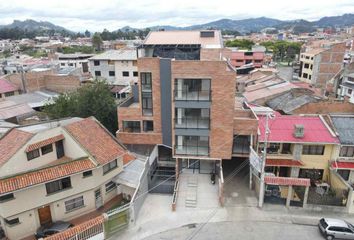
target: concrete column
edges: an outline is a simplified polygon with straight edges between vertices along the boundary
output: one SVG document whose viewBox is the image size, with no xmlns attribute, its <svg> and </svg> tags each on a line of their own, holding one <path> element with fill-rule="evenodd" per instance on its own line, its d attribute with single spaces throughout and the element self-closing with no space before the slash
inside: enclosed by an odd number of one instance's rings
<svg viewBox="0 0 354 240">
<path fill-rule="evenodd" d="M 286 202 L 286 207 L 290 207 L 290 202 L 292 198 L 292 186 L 288 186 L 288 192 Z"/>
<path fill-rule="evenodd" d="M 307 205 L 308 196 L 309 190 L 309 186 L 306 186 L 304 195 L 303 204 L 304 209 Z"/>
<path fill-rule="evenodd" d="M 181 79 L 177 79 L 177 91 L 178 89 L 177 93 L 177 97 L 179 98 L 182 98 L 183 82 L 183 80 Z"/>
</svg>

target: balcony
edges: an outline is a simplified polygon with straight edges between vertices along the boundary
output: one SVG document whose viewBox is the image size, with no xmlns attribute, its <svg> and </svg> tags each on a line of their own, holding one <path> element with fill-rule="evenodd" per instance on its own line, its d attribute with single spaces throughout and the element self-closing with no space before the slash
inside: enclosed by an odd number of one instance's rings
<svg viewBox="0 0 354 240">
<path fill-rule="evenodd" d="M 177 101 L 211 101 L 211 90 L 175 90 L 174 93 L 174 100 Z"/>
<path fill-rule="evenodd" d="M 209 147 L 205 146 L 198 146 L 180 145 L 176 145 L 175 148 L 175 155 L 183 155 L 200 156 L 208 156 L 209 154 Z"/>
<path fill-rule="evenodd" d="M 203 117 L 193 116 L 191 117 L 187 117 L 175 118 L 174 120 L 176 129 L 210 129 L 210 118 L 206 117 Z"/>
</svg>

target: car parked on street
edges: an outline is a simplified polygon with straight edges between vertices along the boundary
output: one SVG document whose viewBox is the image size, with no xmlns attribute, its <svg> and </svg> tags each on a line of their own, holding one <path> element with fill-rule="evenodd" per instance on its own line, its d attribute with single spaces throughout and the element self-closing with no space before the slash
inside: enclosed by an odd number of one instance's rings
<svg viewBox="0 0 354 240">
<path fill-rule="evenodd" d="M 51 223 L 43 226 L 38 229 L 35 235 L 35 236 L 37 239 L 42 238 L 44 238 L 54 234 L 62 232 L 74 226 L 74 225 L 68 222 L 60 221 L 56 221 L 58 222 Z"/>
<path fill-rule="evenodd" d="M 318 224 L 319 229 L 321 233 L 327 240 L 340 239 L 354 239 L 354 226 L 351 224 L 343 220 L 338 219 L 326 218 L 321 218 Z"/>
</svg>

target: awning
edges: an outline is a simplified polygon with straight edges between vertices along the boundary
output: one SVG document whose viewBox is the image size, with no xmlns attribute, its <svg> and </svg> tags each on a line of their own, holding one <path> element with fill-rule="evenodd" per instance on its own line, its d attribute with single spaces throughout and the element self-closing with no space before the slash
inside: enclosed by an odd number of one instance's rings
<svg viewBox="0 0 354 240">
<path fill-rule="evenodd" d="M 36 149 L 38 149 L 49 144 L 51 144 L 64 139 L 64 135 L 62 134 L 55 136 L 39 142 L 29 145 L 28 146 L 26 149 L 26 152 L 28 152 L 32 151 Z"/>
<path fill-rule="evenodd" d="M 332 168 L 337 169 L 354 169 L 354 162 L 332 162 L 331 165 Z"/>
<path fill-rule="evenodd" d="M 283 177 L 265 176 L 265 183 L 268 184 L 273 185 L 296 186 L 310 186 L 310 179 L 306 178 L 299 178 Z"/>
<path fill-rule="evenodd" d="M 302 162 L 297 160 L 283 159 L 266 159 L 266 166 L 285 166 L 290 167 L 303 166 L 303 164 Z"/>
</svg>

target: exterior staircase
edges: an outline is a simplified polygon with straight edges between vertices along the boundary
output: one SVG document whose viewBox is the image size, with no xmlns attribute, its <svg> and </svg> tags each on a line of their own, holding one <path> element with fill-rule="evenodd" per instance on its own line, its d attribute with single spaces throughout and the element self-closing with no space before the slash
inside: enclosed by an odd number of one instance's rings
<svg viewBox="0 0 354 240">
<path fill-rule="evenodd" d="M 192 208 L 196 208 L 197 204 L 197 196 L 198 182 L 198 178 L 195 176 L 191 176 L 188 178 L 187 187 L 187 192 L 185 202 L 185 206 L 188 207 Z"/>
</svg>

